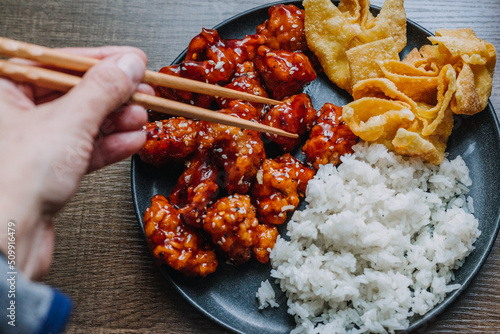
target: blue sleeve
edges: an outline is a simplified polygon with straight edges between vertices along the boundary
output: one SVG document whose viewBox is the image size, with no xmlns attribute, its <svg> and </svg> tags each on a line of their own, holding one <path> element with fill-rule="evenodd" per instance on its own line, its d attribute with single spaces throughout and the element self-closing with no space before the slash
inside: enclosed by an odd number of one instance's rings
<svg viewBox="0 0 500 334">
<path fill-rule="evenodd" d="M 24 277 L 22 273 L 15 268 L 9 266 L 6 259 L 0 255 L 0 333 L 45 334 L 54 334 L 61 333 L 64 329 L 65 325 L 69 318 L 71 310 L 71 302 L 69 298 L 57 290 L 43 284 L 33 282 Z"/>
<path fill-rule="evenodd" d="M 70 315 L 71 309 L 71 302 L 69 298 L 65 295 L 55 289 L 52 289 L 53 293 L 53 298 L 45 319 L 39 328 L 37 332 L 38 334 L 55 333 L 60 333 L 63 331 L 67 321 Z"/>
</svg>

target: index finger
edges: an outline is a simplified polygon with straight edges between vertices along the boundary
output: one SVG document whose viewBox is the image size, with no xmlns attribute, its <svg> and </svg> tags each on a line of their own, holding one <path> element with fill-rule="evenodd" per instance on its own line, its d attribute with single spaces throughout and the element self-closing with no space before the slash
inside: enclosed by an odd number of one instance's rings
<svg viewBox="0 0 500 334">
<path fill-rule="evenodd" d="M 62 51 L 66 53 L 97 59 L 103 59 L 118 54 L 132 53 L 138 55 L 147 64 L 147 56 L 143 51 L 137 48 L 129 46 L 105 46 L 103 47 L 82 47 L 84 48 L 77 47 L 57 48 L 54 50 Z M 50 89 L 37 87 L 33 87 L 30 85 L 25 85 L 26 89 L 31 91 L 30 98 L 33 101 L 37 104 L 48 102 L 63 95 L 63 93 L 57 92 Z M 13 61 L 29 65 L 42 67 L 52 69 L 56 69 L 62 72 L 74 75 L 81 76 L 84 72 L 65 69 L 58 69 L 54 66 L 41 64 L 38 62 L 25 59 L 13 58 Z"/>
<path fill-rule="evenodd" d="M 147 63 L 147 57 L 145 53 L 141 50 L 137 48 L 129 46 L 105 46 L 103 47 L 72 47 L 58 48 L 58 50 L 73 54 L 90 57 L 98 59 L 102 59 L 116 54 L 130 53 L 134 53 L 138 55 Z"/>
</svg>

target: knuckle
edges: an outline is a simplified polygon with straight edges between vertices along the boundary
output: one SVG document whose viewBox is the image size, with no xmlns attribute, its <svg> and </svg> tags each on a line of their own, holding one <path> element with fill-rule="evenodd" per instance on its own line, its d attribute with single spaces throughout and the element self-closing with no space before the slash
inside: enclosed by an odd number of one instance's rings
<svg viewBox="0 0 500 334">
<path fill-rule="evenodd" d="M 0 78 L 0 99 L 4 105 L 7 105 L 11 107 L 15 107 L 23 110 L 27 110 L 32 109 L 33 105 L 26 95 L 22 92 L 20 88 L 16 86 L 13 82 L 2 78 Z"/>
<path fill-rule="evenodd" d="M 104 66 L 89 72 L 90 79 L 97 87 L 97 89 L 107 94 L 107 98 L 112 100 L 117 105 L 124 103 L 132 92 L 132 85 L 131 81 L 122 71 L 115 67 Z"/>
</svg>

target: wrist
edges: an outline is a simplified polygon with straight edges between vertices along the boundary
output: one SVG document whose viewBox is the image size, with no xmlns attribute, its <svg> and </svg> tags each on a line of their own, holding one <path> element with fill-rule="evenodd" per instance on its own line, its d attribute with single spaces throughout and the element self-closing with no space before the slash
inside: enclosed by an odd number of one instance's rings
<svg viewBox="0 0 500 334">
<path fill-rule="evenodd" d="M 42 278 L 48 271 L 52 258 L 54 239 L 54 232 L 52 216 L 43 214 L 34 206 L 19 202 L 15 205 L 4 205 L 9 202 L 3 200 L 0 205 L 0 252 L 4 254 L 12 267 L 15 267 L 25 274 L 29 279 L 38 280 Z"/>
<path fill-rule="evenodd" d="M 37 204 L 28 198 L 23 199 L 21 195 L 17 193 L 14 189 L 11 193 L 6 193 L 0 199 L 0 251 L 5 254 L 7 253 L 9 238 L 13 235 L 8 232 L 14 232 L 16 241 L 35 227 L 38 221 L 42 220 L 42 215 Z"/>
</svg>

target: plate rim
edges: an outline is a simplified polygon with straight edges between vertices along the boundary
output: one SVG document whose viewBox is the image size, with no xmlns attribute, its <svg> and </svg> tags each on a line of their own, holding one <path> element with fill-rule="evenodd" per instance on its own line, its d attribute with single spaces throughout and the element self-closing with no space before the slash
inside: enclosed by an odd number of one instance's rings
<svg viewBox="0 0 500 334">
<path fill-rule="evenodd" d="M 462 295 L 481 270 L 492 250 L 500 230 L 500 206 L 497 211 L 494 233 L 487 240 L 485 253 L 483 252 L 473 268 L 472 274 L 470 274 L 460 288 L 451 292 L 447 293 L 445 299 L 434 307 L 415 322 L 410 324 L 408 328 L 397 333 L 408 333 L 417 329 L 430 322 L 432 322 Z M 210 320 L 225 329 L 238 334 L 243 334 L 247 333 L 234 327 L 210 313 L 180 287 L 173 279 L 172 275 L 168 273 L 169 269 L 165 265 L 157 266 L 162 275 L 177 292 L 194 308 Z M 136 153 L 131 159 L 130 175 L 131 181 L 131 191 L 135 215 L 143 237 L 146 242 L 144 244 L 150 253 L 143 226 L 143 215 L 140 211 L 139 205 L 136 194 L 137 193 L 136 176 L 136 165 L 139 158 Z M 234 15 L 229 18 L 222 21 L 211 28 L 217 30 L 222 27 L 251 13 L 265 9 L 278 4 L 291 4 L 298 5 L 302 8 L 302 1 L 297 0 L 287 1 L 282 0 L 257 6 L 246 10 Z M 500 142 L 500 121 L 489 98 L 487 107 L 492 117 L 498 141 Z M 406 21 L 424 33 L 428 36 L 435 36 L 432 32 L 413 20 L 407 18 Z M 188 48 L 186 47 L 171 63 L 171 65 L 180 62 L 185 57 Z M 381 10 L 380 6 L 370 4 L 370 9 Z M 338 4 L 341 0 L 332 0 L 332 2 Z"/>
</svg>

